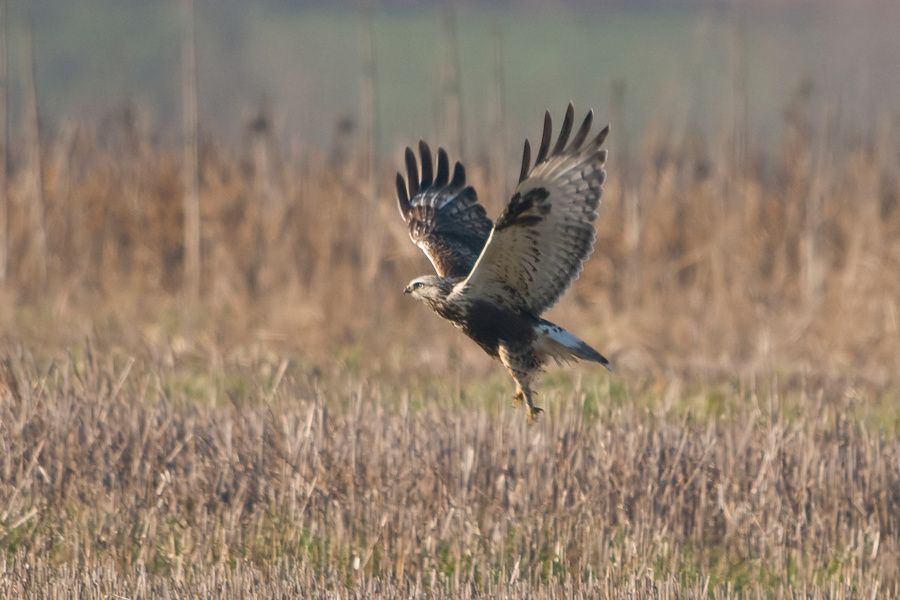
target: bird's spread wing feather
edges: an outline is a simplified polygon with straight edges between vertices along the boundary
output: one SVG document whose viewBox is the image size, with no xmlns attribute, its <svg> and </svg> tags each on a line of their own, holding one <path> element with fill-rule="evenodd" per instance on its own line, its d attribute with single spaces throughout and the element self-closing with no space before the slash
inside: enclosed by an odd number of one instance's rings
<svg viewBox="0 0 900 600">
<path fill-rule="evenodd" d="M 487 298 L 512 309 L 539 315 L 554 304 L 580 273 L 584 262 L 592 251 L 595 238 L 594 224 L 605 178 L 606 151 L 601 148 L 608 132 L 608 125 L 595 138 L 585 143 L 593 118 L 590 111 L 572 140 L 566 145 L 572 130 L 574 110 L 570 103 L 558 139 L 551 150 L 551 117 L 546 113 L 541 145 L 534 165 L 530 166 L 530 145 L 525 142 L 520 180 L 514 194 L 493 229 L 490 237 L 469 277 L 459 284 L 454 292 L 472 298 Z"/>
<path fill-rule="evenodd" d="M 427 256 L 441 277 L 464 277 L 469 274 L 490 235 L 492 224 L 484 209 L 478 202 L 474 188 L 466 185 L 465 170 L 459 162 L 455 163 L 451 178 L 448 157 L 443 148 L 439 148 L 437 158 L 437 173 L 433 171 L 432 156 L 428 145 L 420 141 L 421 173 L 420 177 L 416 158 L 411 148 L 407 148 L 405 157 L 408 181 L 398 172 L 396 182 L 399 208 L 404 221 L 408 224 L 410 238 Z"/>
</svg>

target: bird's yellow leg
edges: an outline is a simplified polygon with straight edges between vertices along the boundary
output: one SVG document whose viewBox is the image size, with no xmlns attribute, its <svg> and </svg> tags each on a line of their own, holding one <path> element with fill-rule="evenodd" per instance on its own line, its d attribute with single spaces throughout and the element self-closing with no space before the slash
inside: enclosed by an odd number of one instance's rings
<svg viewBox="0 0 900 600">
<path fill-rule="evenodd" d="M 533 393 L 530 389 L 526 389 L 525 394 L 526 399 L 529 412 L 528 417 L 529 424 L 535 423 L 539 416 L 544 410 L 533 403 Z"/>
<path fill-rule="evenodd" d="M 526 395 L 524 391 L 521 387 L 517 385 L 516 393 L 514 395 L 512 404 L 514 408 L 518 408 L 524 405 L 526 399 Z"/>
</svg>

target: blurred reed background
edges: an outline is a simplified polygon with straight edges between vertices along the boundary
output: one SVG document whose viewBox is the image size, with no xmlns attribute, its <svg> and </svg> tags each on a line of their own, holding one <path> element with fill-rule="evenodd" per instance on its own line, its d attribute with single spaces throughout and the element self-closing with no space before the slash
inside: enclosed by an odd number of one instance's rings
<svg viewBox="0 0 900 600">
<path fill-rule="evenodd" d="M 3 232 L 4 328 L 11 337 L 43 330 L 76 339 L 118 323 L 127 331 L 141 325 L 205 328 L 224 344 L 239 344 L 261 335 L 312 360 L 349 347 L 397 347 L 403 360 L 441 363 L 447 352 L 423 353 L 413 334 L 436 338 L 476 364 L 484 362 L 450 329 L 411 305 L 398 293 L 408 279 L 431 268 L 406 239 L 390 186 L 403 146 L 424 137 L 462 159 L 491 214 L 498 214 L 510 190 L 524 135 L 536 136 L 544 107 L 559 117 L 568 97 L 612 124 L 610 172 L 596 254 L 555 315 L 612 354 L 621 368 L 641 370 L 691 369 L 751 372 L 776 368 L 792 372 L 852 374 L 883 382 L 899 373 L 900 241 L 896 158 L 900 144 L 899 83 L 883 71 L 892 42 L 882 17 L 897 14 L 876 4 L 862 15 L 833 6 L 807 11 L 773 7 L 568 8 L 553 16 L 539 9 L 474 6 L 460 10 L 392 6 L 364 11 L 264 4 L 254 10 L 226 2 L 221 11 L 206 2 L 124 8 L 96 0 L 85 9 L 38 2 L 30 13 L 11 9 L 7 27 L 10 64 Z M 122 69 L 143 65 L 161 89 L 107 97 L 102 90 L 131 85 L 143 72 L 105 71 L 86 112 L 80 99 L 103 58 Z M 69 15 L 73 21 L 58 34 L 83 43 L 62 69 L 60 53 L 71 48 L 48 31 Z M 250 60 L 259 71 L 274 72 L 271 93 L 257 95 L 262 77 L 247 77 Z M 141 22 L 148 29 L 133 44 L 121 39 Z M 83 112 L 64 113 L 68 99 Z M 818 54 L 804 42 L 825 42 Z"/>
<path fill-rule="evenodd" d="M 360 5 L 194 0 L 152 2 L 0 0 L 3 151 L 0 177 L 0 595 L 40 597 L 68 593 L 84 597 L 336 593 L 351 596 L 728 597 L 736 594 L 841 598 L 898 594 L 900 315 L 900 93 L 897 3 L 790 2 L 492 3 L 388 2 Z M 513 184 L 525 135 L 537 137 L 545 108 L 559 120 L 568 100 L 611 125 L 609 171 L 596 250 L 579 281 L 550 315 L 614 359 L 614 375 L 583 368 L 549 373 L 542 387 L 547 417 L 531 430 L 507 405 L 511 392 L 500 369 L 459 333 L 402 295 L 406 282 L 432 268 L 410 242 L 396 208 L 392 184 L 404 147 L 424 138 L 462 160 L 490 215 L 499 215 Z"/>
</svg>

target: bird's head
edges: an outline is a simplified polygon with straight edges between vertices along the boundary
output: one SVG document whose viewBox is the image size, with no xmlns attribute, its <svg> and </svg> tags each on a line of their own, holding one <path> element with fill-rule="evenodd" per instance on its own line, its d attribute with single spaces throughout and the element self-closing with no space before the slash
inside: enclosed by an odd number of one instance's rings
<svg viewBox="0 0 900 600">
<path fill-rule="evenodd" d="M 445 279 L 434 275 L 425 275 L 412 280 L 405 289 L 404 293 L 411 295 L 413 298 L 433 304 L 443 301 L 452 289 L 452 284 Z"/>
</svg>

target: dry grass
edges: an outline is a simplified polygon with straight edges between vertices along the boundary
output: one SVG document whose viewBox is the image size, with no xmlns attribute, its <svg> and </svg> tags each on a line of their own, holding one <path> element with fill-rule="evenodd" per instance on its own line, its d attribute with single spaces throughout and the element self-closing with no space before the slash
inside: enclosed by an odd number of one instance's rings
<svg viewBox="0 0 900 600">
<path fill-rule="evenodd" d="M 650 127 L 638 150 L 627 152 L 611 137 L 610 180 L 601 213 L 598 249 L 578 283 L 554 315 L 613 357 L 621 372 L 681 370 L 756 373 L 777 369 L 794 373 L 853 375 L 884 383 L 900 372 L 900 279 L 891 275 L 900 272 L 900 187 L 895 160 L 900 150 L 900 123 L 885 118 L 864 135 L 846 128 L 801 94 L 787 113 L 783 138 L 737 150 L 729 135 L 708 139 L 696 134 L 675 134 L 663 126 Z M 2 318 L 7 330 L 26 335 L 33 319 L 44 332 L 48 317 L 55 329 L 77 340 L 90 333 L 100 311 L 133 347 L 140 347 L 147 332 L 134 332 L 135 324 L 155 329 L 169 321 L 171 334 L 192 323 L 226 349 L 256 338 L 278 343 L 277 350 L 321 359 L 352 346 L 413 348 L 402 361 L 446 371 L 446 353 L 422 356 L 421 344 L 391 344 L 422 332 L 473 365 L 484 364 L 481 356 L 430 315 L 410 305 L 399 291 L 410 278 L 431 268 L 406 237 L 390 189 L 394 160 L 378 169 L 378 198 L 368 198 L 364 157 L 336 151 L 329 159 L 310 152 L 281 152 L 264 119 L 255 121 L 239 157 L 207 139 L 202 145 L 202 302 L 199 310 L 185 312 L 178 299 L 183 270 L 182 194 L 177 151 L 127 112 L 99 125 L 80 124 L 66 127 L 45 146 L 46 282 L 37 277 L 27 208 L 31 200 L 25 164 L 13 172 L 11 218 L 11 295 Z M 469 173 L 479 190 L 496 189 L 495 176 L 469 157 Z M 483 195 L 493 215 L 504 201 Z"/>
<path fill-rule="evenodd" d="M 900 445 L 897 438 L 848 415 L 875 411 L 880 391 L 856 386 L 738 382 L 719 388 L 695 388 L 675 379 L 664 389 L 603 378 L 550 387 L 544 397 L 548 417 L 532 428 L 507 403 L 508 391 L 470 385 L 425 387 L 340 373 L 323 374 L 295 365 L 258 359 L 202 368 L 195 358 L 178 356 L 170 367 L 122 356 L 97 357 L 89 350 L 41 361 L 22 351 L 6 353 L 0 382 L 0 595 L 40 598 L 77 591 L 81 597 L 163 597 L 197 593 L 228 596 L 339 592 L 344 595 L 518 596 L 530 591 L 549 597 L 718 596 L 732 593 L 856 597 L 899 594 Z"/>
<path fill-rule="evenodd" d="M 398 293 L 407 280 L 429 268 L 403 232 L 389 189 L 392 164 L 381 165 L 377 199 L 362 174 L 369 158 L 349 153 L 281 152 L 262 115 L 237 156 L 208 138 L 201 143 L 202 299 L 198 305 L 182 301 L 182 181 L 176 148 L 126 112 L 104 123 L 66 126 L 44 145 L 43 194 L 35 195 L 24 156 L 15 156 L 11 179 L 9 284 L 0 294 L 0 597 L 294 596 L 723 597 L 727 596 L 866 597 L 900 594 L 898 515 L 900 511 L 900 305 L 900 184 L 896 172 L 900 127 L 889 119 L 864 134 L 848 131 L 802 94 L 787 111 L 784 138 L 762 146 L 650 128 L 637 151 L 626 152 L 614 138 L 597 253 L 572 292 L 551 317 L 574 329 L 615 360 L 616 376 L 586 370 L 550 375 L 542 388 L 546 417 L 532 430 L 508 407 L 509 383 L 468 341 Z M 30 203 L 42 196 L 47 255 L 37 256 Z M 479 190 L 498 189 L 497 176 L 470 158 L 468 171 Z M 494 215 L 504 200 L 484 198 Z"/>
</svg>

